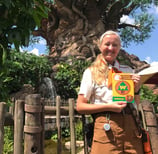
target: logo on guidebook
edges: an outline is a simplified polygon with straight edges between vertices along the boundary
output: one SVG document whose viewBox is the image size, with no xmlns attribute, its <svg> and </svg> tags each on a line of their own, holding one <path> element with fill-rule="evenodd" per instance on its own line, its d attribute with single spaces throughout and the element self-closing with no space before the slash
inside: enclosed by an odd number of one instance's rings
<svg viewBox="0 0 158 154">
<path fill-rule="evenodd" d="M 134 101 L 134 84 L 130 74 L 128 73 L 113 73 L 112 78 L 112 85 L 113 97 L 113 101 L 126 101 L 128 103 L 133 103 Z"/>
</svg>

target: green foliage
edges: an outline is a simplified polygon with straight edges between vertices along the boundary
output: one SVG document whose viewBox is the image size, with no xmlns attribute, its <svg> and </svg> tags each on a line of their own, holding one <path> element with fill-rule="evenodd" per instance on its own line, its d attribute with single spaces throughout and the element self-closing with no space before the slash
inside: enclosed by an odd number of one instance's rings
<svg viewBox="0 0 158 154">
<path fill-rule="evenodd" d="M 11 127 L 4 127 L 4 132 L 5 130 L 4 137 L 4 141 L 3 154 L 13 154 L 13 147 L 14 144 L 13 140 L 14 142 L 13 135 L 14 137 L 13 128 Z"/>
<path fill-rule="evenodd" d="M 15 0 L 14 1 L 8 0 L 0 0 L 0 13 L 1 11 L 0 18 L 0 39 L 3 46 L 6 49 L 13 43 L 17 50 L 19 46 L 28 46 L 29 42 L 29 38 L 31 34 L 31 31 L 35 30 L 35 28 L 39 27 L 42 18 L 46 18 L 48 15 L 48 13 L 49 9 L 44 5 L 44 1 L 42 0 L 21 0 L 23 1 Z"/>
<path fill-rule="evenodd" d="M 139 44 L 137 43 L 143 43 L 146 38 L 147 40 L 150 36 L 150 32 L 151 34 L 153 27 L 154 29 L 154 24 L 157 24 L 153 22 L 155 21 L 154 20 L 153 16 L 147 13 L 144 13 L 144 11 L 140 11 L 137 13 L 132 13 L 131 15 L 134 20 L 135 20 L 135 25 L 139 25 L 139 29 L 135 29 L 132 27 L 127 27 L 123 29 L 120 30 L 120 34 L 123 44 L 123 46 L 127 47 L 132 42 Z"/>
<path fill-rule="evenodd" d="M 14 81 L 12 81 L 12 85 L 15 89 L 17 85 L 21 84 L 20 85 L 26 84 L 30 84 L 34 87 L 37 87 L 41 81 L 42 78 L 49 75 L 51 71 L 51 65 L 46 57 L 39 56 L 33 55 L 35 54 L 30 54 L 26 52 L 22 53 L 20 53 L 13 51 L 11 54 L 11 58 L 9 63 L 11 63 L 11 66 L 9 70 L 10 74 L 10 77 L 14 78 Z"/>
<path fill-rule="evenodd" d="M 51 139 L 54 141 L 57 141 L 58 137 L 57 133 L 57 129 L 56 131 L 53 131 Z"/>
<path fill-rule="evenodd" d="M 1 65 L 0 70 L 0 101 L 6 100 L 7 102 L 7 99 L 8 89 L 6 85 L 7 85 L 7 84 L 11 79 L 11 78 L 7 76 L 8 72 L 8 69 L 9 65 L 7 65 L 6 61 L 7 53 L 5 49 L 4 49 L 2 45 L 0 45 L 0 67 Z"/>
<path fill-rule="evenodd" d="M 83 136 L 82 125 L 82 121 L 81 120 L 77 120 L 75 124 L 75 130 L 76 140 L 83 140 Z M 70 135 L 70 128 L 62 128 L 62 130 L 61 134 L 64 139 L 69 139 Z M 58 138 L 57 134 L 57 130 L 52 132 L 52 136 L 51 139 L 55 141 L 57 141 L 57 136 Z"/>
<path fill-rule="evenodd" d="M 70 129 L 68 128 L 62 128 L 61 134 L 64 139 L 67 138 L 71 137 L 70 136 Z M 52 132 L 52 134 L 51 138 L 53 141 L 57 141 L 58 137 L 57 132 L 57 130 L 56 130 Z"/>
<path fill-rule="evenodd" d="M 82 127 L 83 129 L 82 125 L 82 121 L 80 120 L 79 119 L 76 123 L 75 128 L 76 133 L 75 131 L 76 135 L 76 140 L 83 140 L 83 131 Z"/>
<path fill-rule="evenodd" d="M 17 0 L 11 1 L 13 0 L 0 0 L 0 101 L 5 100 L 7 99 L 7 95 L 11 90 L 12 92 L 13 88 L 10 84 L 10 80 L 12 80 L 13 82 L 14 76 L 16 81 L 12 84 L 15 88 L 16 91 L 19 87 L 19 83 L 18 83 L 16 87 L 17 80 L 19 73 L 16 69 L 11 71 L 13 74 L 8 75 L 9 69 L 11 70 L 14 66 L 20 68 L 20 64 L 19 64 L 15 62 L 14 64 L 7 60 L 9 57 L 11 47 L 12 47 L 13 44 L 17 50 L 19 50 L 19 46 L 28 46 L 29 44 L 29 40 L 33 30 L 34 30 L 39 27 L 40 27 L 40 23 L 42 18 L 46 18 L 48 16 L 48 12 L 49 10 L 45 5 L 43 0 L 20 0 L 22 1 Z M 17 75 L 14 74 L 16 71 Z M 20 78 L 19 80 L 18 82 L 20 82 Z"/>
<path fill-rule="evenodd" d="M 149 100 L 151 102 L 158 102 L 158 95 L 153 94 L 153 91 L 146 86 L 144 84 L 141 88 L 141 95 L 140 96 L 141 100 Z"/>
<path fill-rule="evenodd" d="M 144 84 L 141 88 L 141 95 L 140 96 L 141 100 L 146 100 L 150 101 L 153 105 L 156 113 L 158 113 L 158 95 L 152 93 L 154 92 L 146 86 Z"/>
<path fill-rule="evenodd" d="M 15 92 L 21 89 L 24 84 L 31 84 L 34 88 L 38 87 L 39 83 L 41 82 L 42 78 L 49 75 L 51 71 L 51 66 L 47 58 L 46 57 L 38 56 L 25 52 L 21 53 L 22 52 L 11 51 L 10 54 L 10 58 L 6 61 L 6 65 L 8 73 L 7 72 L 5 83 L 4 80 L 0 87 L 0 90 L 4 92 L 6 96 L 8 96 L 7 94 Z M 4 94 L 0 93 L 0 101 L 1 101 L 7 98 L 3 96 L 5 95 Z M 6 91 L 3 91 L 4 87 Z"/>
<path fill-rule="evenodd" d="M 60 63 L 58 70 L 54 77 L 55 84 L 56 86 L 57 94 L 61 96 L 61 97 L 65 99 L 72 98 L 76 98 L 77 96 L 78 89 L 80 85 L 81 78 L 84 70 L 85 70 L 85 68 L 89 66 L 90 62 L 88 62 L 86 61 L 73 59 L 71 65 L 67 63 Z"/>
</svg>

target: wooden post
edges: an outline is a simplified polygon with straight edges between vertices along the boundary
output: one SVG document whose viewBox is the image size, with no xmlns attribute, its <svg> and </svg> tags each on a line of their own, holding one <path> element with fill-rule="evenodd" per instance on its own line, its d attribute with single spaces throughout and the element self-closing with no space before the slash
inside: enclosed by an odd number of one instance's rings
<svg viewBox="0 0 158 154">
<path fill-rule="evenodd" d="M 88 154 L 88 146 L 87 139 L 85 131 L 86 131 L 85 128 L 86 120 L 85 119 L 85 115 L 82 115 L 82 127 L 84 140 L 84 154 Z"/>
<path fill-rule="evenodd" d="M 17 100 L 15 103 L 15 108 L 14 112 L 15 110 L 14 117 L 14 154 L 22 154 L 23 152 L 23 136 L 24 120 L 24 100 Z"/>
<path fill-rule="evenodd" d="M 75 125 L 74 110 L 75 103 L 74 99 L 69 99 L 69 110 L 70 124 L 70 134 L 71 140 L 70 138 L 71 146 L 71 154 L 76 154 L 76 144 L 75 129 Z"/>
<path fill-rule="evenodd" d="M 57 137 L 58 136 L 57 142 L 58 140 L 57 145 L 57 154 L 61 154 L 62 152 L 62 145 L 61 130 L 61 126 L 60 115 L 61 117 L 60 109 L 61 103 L 60 96 L 57 96 L 56 99 L 56 124 L 58 133 Z"/>
<path fill-rule="evenodd" d="M 31 94 L 33 95 L 28 95 L 25 99 L 25 118 L 24 135 L 24 154 L 42 154 L 43 150 L 41 148 L 43 147 L 42 143 L 44 143 L 41 141 L 42 139 L 41 135 L 42 136 L 41 115 L 42 109 L 41 102 L 41 98 L 39 94 Z"/>
<path fill-rule="evenodd" d="M 4 102 L 0 102 L 0 154 L 4 153 L 3 152 L 4 138 L 4 123 L 5 119 L 6 107 L 6 103 Z"/>
<path fill-rule="evenodd" d="M 41 125 L 42 129 L 41 138 L 41 146 L 42 150 L 41 148 L 41 154 L 44 154 L 44 148 L 45 134 L 45 124 L 44 117 L 45 119 L 44 105 L 45 105 L 44 102 L 44 98 L 42 98 L 41 101 L 42 110 L 41 115 Z"/>
</svg>

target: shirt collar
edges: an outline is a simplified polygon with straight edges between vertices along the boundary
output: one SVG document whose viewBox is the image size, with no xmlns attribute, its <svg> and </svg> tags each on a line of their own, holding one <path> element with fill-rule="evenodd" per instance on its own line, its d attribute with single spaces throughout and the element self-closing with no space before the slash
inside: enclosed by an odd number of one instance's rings
<svg viewBox="0 0 158 154">
<path fill-rule="evenodd" d="M 120 69 L 120 65 L 118 61 L 116 60 L 115 59 L 114 65 L 109 64 L 109 69 L 111 69 L 113 67 L 117 68 L 119 70 Z"/>
</svg>

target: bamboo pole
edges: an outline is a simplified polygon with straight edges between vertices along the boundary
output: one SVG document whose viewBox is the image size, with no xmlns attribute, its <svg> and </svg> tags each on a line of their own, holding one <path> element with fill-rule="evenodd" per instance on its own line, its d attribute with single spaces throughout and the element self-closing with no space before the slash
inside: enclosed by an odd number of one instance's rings
<svg viewBox="0 0 158 154">
<path fill-rule="evenodd" d="M 4 138 L 4 125 L 5 117 L 6 107 L 6 103 L 4 102 L 0 102 L 0 154 L 4 153 L 3 152 Z"/>
<path fill-rule="evenodd" d="M 74 113 L 74 109 L 75 103 L 74 99 L 69 99 L 69 110 L 70 124 L 70 135 L 71 141 L 70 139 L 71 146 L 70 144 L 71 148 L 71 154 L 76 154 L 76 144 L 75 129 L 75 124 Z"/>
<path fill-rule="evenodd" d="M 61 154 L 62 152 L 62 145 L 61 130 L 61 126 L 60 115 L 61 117 L 60 109 L 61 103 L 60 96 L 57 96 L 56 99 L 56 122 L 58 134 L 57 136 L 58 136 L 57 142 L 58 140 L 57 145 L 57 154 Z"/>
<path fill-rule="evenodd" d="M 14 154 L 22 154 L 23 152 L 23 131 L 24 125 L 23 127 L 24 121 L 24 100 L 17 100 L 15 103 L 14 121 Z"/>
</svg>

